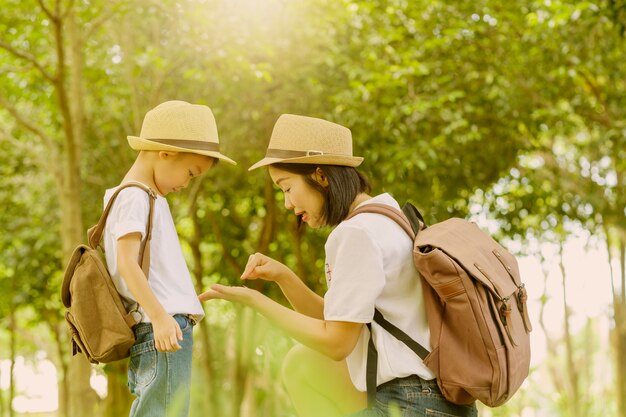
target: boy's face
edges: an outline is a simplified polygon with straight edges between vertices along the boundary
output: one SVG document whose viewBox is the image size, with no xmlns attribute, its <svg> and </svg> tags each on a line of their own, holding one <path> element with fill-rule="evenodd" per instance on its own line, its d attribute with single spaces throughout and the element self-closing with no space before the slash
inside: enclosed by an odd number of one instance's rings
<svg viewBox="0 0 626 417">
<path fill-rule="evenodd" d="M 158 160 L 154 169 L 154 181 L 158 190 L 161 195 L 166 195 L 171 192 L 176 192 L 187 187 L 191 179 L 200 176 L 210 168 L 214 162 L 213 158 L 203 155 L 188 153 L 164 151 L 159 151 Z"/>
</svg>

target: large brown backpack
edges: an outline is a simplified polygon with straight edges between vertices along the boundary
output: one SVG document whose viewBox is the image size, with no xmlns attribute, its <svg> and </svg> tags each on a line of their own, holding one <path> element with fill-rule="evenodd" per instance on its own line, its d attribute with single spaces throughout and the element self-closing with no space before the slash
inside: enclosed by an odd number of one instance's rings
<svg viewBox="0 0 626 417">
<path fill-rule="evenodd" d="M 402 212 L 390 206 L 382 204 L 365 204 L 352 212 L 349 217 L 362 213 L 377 213 L 389 217 L 402 227 L 414 242 L 414 262 L 421 276 L 429 326 L 432 351 L 426 350 L 403 331 L 388 322 L 377 309 L 373 320 L 412 349 L 436 375 L 438 384 L 445 398 L 455 404 L 471 404 L 477 399 L 488 406 L 497 407 L 510 399 L 528 375 L 530 360 L 530 347 L 529 336 L 531 325 L 526 304 L 527 292 L 521 280 L 516 259 L 475 224 L 459 218 L 454 218 L 426 227 L 421 214 L 410 204 L 405 205 Z M 375 347 L 370 337 L 367 366 L 367 388 L 370 405 L 375 397 L 377 356 Z"/>
<path fill-rule="evenodd" d="M 139 187 L 149 194 L 150 206 L 146 237 L 141 243 L 138 261 L 147 278 L 149 273 L 153 209 L 156 196 L 155 191 L 140 183 L 130 182 L 120 185 L 110 199 L 97 224 L 88 230 L 88 245 L 79 245 L 74 251 L 65 270 L 61 293 L 61 298 L 66 309 L 65 318 L 70 330 L 74 355 L 81 351 L 91 363 L 107 363 L 126 358 L 135 341 L 135 336 L 131 328 L 141 320 L 137 304 L 127 311 L 115 286 L 101 254 L 98 249 L 108 214 L 118 194 L 127 187 Z"/>
</svg>

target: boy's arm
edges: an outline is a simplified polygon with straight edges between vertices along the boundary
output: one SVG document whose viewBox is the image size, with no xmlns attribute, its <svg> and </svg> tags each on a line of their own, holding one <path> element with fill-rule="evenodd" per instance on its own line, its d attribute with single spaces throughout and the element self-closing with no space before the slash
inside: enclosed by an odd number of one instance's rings
<svg viewBox="0 0 626 417">
<path fill-rule="evenodd" d="M 118 239 L 117 244 L 117 261 L 119 270 L 130 291 L 138 303 L 148 315 L 152 321 L 156 349 L 161 352 L 173 352 L 181 348 L 177 341 L 183 339 L 182 333 L 180 327 L 173 317 L 168 314 L 155 296 L 150 287 L 147 279 L 138 262 L 141 234 L 137 232 L 130 233 Z"/>
</svg>

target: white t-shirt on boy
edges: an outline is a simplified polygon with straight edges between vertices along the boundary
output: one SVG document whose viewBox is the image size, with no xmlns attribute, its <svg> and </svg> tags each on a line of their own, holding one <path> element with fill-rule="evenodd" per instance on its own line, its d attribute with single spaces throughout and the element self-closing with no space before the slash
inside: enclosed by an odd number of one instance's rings
<svg viewBox="0 0 626 417">
<path fill-rule="evenodd" d="M 168 314 L 190 314 L 197 321 L 204 317 L 204 311 L 197 296 L 182 250 L 167 200 L 161 196 L 157 196 L 154 206 L 152 236 L 150 244 L 150 264 L 148 282 L 154 294 Z M 127 308 L 133 305 L 136 301 L 119 272 L 117 262 L 117 240 L 130 233 L 139 232 L 142 240 L 146 237 L 149 208 L 149 195 L 138 187 L 128 187 L 120 192 L 115 201 L 108 216 L 104 232 L 104 246 L 107 265 L 117 289 L 122 297 Z M 105 207 L 117 187 L 106 190 L 104 198 Z M 140 306 L 140 311 L 143 317 L 141 322 L 151 322 L 150 318 Z"/>
</svg>

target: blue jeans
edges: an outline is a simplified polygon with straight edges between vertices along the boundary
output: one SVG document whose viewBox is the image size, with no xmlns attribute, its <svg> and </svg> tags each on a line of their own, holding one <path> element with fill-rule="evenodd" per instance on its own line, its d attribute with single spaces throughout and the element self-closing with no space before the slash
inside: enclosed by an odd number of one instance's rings
<svg viewBox="0 0 626 417">
<path fill-rule="evenodd" d="M 376 404 L 370 409 L 363 410 L 350 416 L 353 417 L 477 417 L 477 410 L 475 405 L 468 406 L 456 405 L 448 401 L 443 397 L 435 380 L 427 381 L 417 376 L 395 379 L 379 386 L 376 395 Z"/>
<path fill-rule="evenodd" d="M 191 320 L 183 315 L 175 315 L 174 318 L 179 325 L 183 334 L 183 340 L 178 342 L 183 348 L 175 352 L 157 352 L 155 345 L 152 323 L 138 323 L 133 329 L 137 340 L 130 351 L 130 360 L 128 374 L 128 385 L 131 393 L 137 397 L 132 404 L 129 417 L 187 417 L 189 412 L 192 352 L 193 339 L 192 334 L 193 326 Z"/>
</svg>

